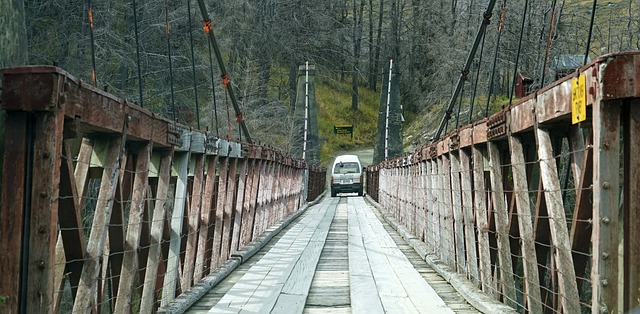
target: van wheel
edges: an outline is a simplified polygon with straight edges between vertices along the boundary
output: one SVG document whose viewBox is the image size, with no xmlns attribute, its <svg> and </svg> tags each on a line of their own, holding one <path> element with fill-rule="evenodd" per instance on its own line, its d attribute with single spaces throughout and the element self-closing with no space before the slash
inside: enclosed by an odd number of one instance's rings
<svg viewBox="0 0 640 314">
<path fill-rule="evenodd" d="M 358 196 L 363 196 L 363 190 L 362 189 L 358 191 Z"/>
<path fill-rule="evenodd" d="M 337 193 L 334 189 L 331 189 L 331 197 L 336 197 Z"/>
</svg>

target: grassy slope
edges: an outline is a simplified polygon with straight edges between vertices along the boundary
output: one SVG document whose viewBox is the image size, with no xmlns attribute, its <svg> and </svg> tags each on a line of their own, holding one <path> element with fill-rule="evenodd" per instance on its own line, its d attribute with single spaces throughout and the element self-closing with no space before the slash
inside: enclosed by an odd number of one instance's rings
<svg viewBox="0 0 640 314">
<path fill-rule="evenodd" d="M 316 99 L 318 106 L 318 119 L 319 135 L 321 139 L 321 161 L 324 165 L 329 162 L 335 151 L 342 151 L 374 146 L 379 104 L 379 92 L 373 92 L 365 88 L 359 88 L 359 100 L 358 111 L 351 110 L 351 86 L 350 81 L 340 82 L 338 78 L 326 77 L 320 77 L 316 85 Z M 353 139 L 348 135 L 337 135 L 333 133 L 333 125 L 347 125 L 352 123 L 354 127 Z"/>
</svg>

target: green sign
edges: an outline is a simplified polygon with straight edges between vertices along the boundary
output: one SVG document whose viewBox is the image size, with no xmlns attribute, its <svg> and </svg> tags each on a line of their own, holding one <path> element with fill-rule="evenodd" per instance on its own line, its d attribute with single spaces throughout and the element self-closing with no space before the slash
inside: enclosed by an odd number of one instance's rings
<svg viewBox="0 0 640 314">
<path fill-rule="evenodd" d="M 339 126 L 334 126 L 334 134 L 340 134 L 344 135 L 345 134 L 349 134 L 353 139 L 353 125 L 341 125 Z"/>
</svg>

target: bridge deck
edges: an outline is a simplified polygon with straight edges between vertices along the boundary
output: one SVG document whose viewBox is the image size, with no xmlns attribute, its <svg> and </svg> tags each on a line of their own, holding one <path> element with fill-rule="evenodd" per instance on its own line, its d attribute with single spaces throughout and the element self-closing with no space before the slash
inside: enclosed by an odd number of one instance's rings
<svg viewBox="0 0 640 314">
<path fill-rule="evenodd" d="M 264 248 L 212 289 L 189 309 L 186 313 L 383 313 L 478 313 L 447 282 L 428 266 L 390 226 L 376 216 L 375 210 L 359 197 L 327 198 L 311 207 L 278 235 L 271 240 Z"/>
</svg>

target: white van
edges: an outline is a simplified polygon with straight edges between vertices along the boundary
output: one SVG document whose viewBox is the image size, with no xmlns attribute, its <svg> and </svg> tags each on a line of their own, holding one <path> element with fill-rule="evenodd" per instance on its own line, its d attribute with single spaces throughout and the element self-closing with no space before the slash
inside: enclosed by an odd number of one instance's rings
<svg viewBox="0 0 640 314">
<path fill-rule="evenodd" d="M 330 186 L 331 192 L 331 196 L 334 197 L 339 193 L 358 193 L 358 197 L 363 195 L 364 176 L 362 164 L 357 155 L 341 155 L 336 157 L 336 158 L 331 169 Z"/>
</svg>

